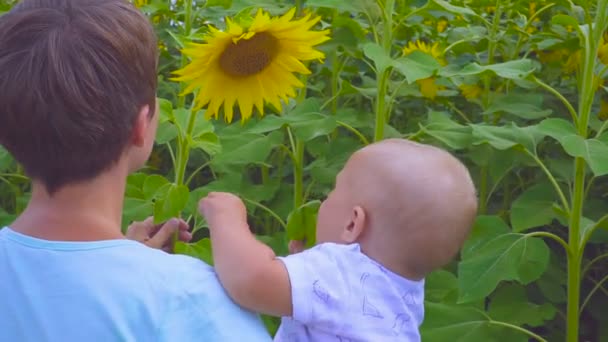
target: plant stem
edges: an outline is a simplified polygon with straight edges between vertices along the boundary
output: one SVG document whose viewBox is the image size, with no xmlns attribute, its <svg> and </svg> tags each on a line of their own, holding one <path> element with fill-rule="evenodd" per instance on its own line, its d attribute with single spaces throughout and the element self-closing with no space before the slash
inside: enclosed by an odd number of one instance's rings
<svg viewBox="0 0 608 342">
<path fill-rule="evenodd" d="M 533 158 L 546 175 L 549 180 L 553 186 L 560 199 L 562 205 L 567 213 L 570 213 L 570 207 L 566 198 L 566 197 L 554 176 L 553 175 L 538 156 L 527 149 L 525 149 L 526 154 Z"/>
<path fill-rule="evenodd" d="M 586 188 L 585 184 L 586 162 L 582 157 L 575 157 L 575 178 L 572 202 L 572 211 L 570 216 L 569 241 L 572 255 L 568 260 L 568 295 L 567 318 L 567 342 L 577 342 L 579 335 L 579 312 L 581 272 L 581 262 L 585 246 L 581 242 L 581 226 Z M 577 127 L 578 133 L 583 139 L 587 139 L 590 114 L 593 101 L 595 96 L 594 85 L 594 73 L 599 40 L 606 26 L 608 16 L 606 12 L 608 0 L 599 0 L 595 20 L 591 19 L 591 14 L 587 8 L 585 14 L 590 31 L 587 35 L 583 35 L 584 53 L 582 76 L 579 80 L 579 102 Z"/>
<path fill-rule="evenodd" d="M 378 77 L 378 93 L 376 101 L 376 115 L 374 137 L 374 141 L 381 141 L 384 137 L 384 128 L 386 123 L 385 102 L 387 82 L 389 73 L 387 69 Z"/>
<path fill-rule="evenodd" d="M 286 227 L 286 223 L 281 218 L 281 217 L 272 210 L 266 206 L 260 203 L 246 198 L 242 198 L 244 202 L 246 202 L 258 207 L 270 214 L 273 218 L 275 218 L 280 225 L 285 229 Z"/>
<path fill-rule="evenodd" d="M 491 320 L 487 323 L 494 325 L 505 327 L 515 330 L 516 330 L 533 338 L 541 342 L 548 342 L 540 336 L 528 330 L 515 325 L 503 322 Z"/>
<path fill-rule="evenodd" d="M 598 256 L 593 259 L 584 267 L 581 275 L 584 277 L 587 272 L 588 272 L 592 265 L 599 261 L 603 259 L 608 258 L 608 253 L 605 253 Z"/>
<path fill-rule="evenodd" d="M 538 84 L 541 88 L 543 88 L 551 93 L 557 97 L 566 107 L 572 118 L 574 124 L 577 124 L 578 118 L 576 111 L 570 102 L 560 93 L 555 89 L 549 85 L 545 83 L 539 79 L 535 77 L 533 77 L 534 82 Z"/>
<path fill-rule="evenodd" d="M 332 60 L 332 65 L 331 88 L 331 92 L 332 96 L 331 101 L 331 110 L 334 115 L 337 113 L 338 105 L 338 94 L 339 90 L 338 85 L 340 79 L 339 76 L 341 68 L 340 61 L 337 49 L 334 49 L 331 54 Z M 339 14 L 337 10 L 333 10 L 333 16 L 334 20 Z"/>
<path fill-rule="evenodd" d="M 581 314 L 584 308 L 595 293 L 601 286 L 602 284 L 608 280 L 608 275 L 607 275 L 599 281 L 589 293 L 583 302 L 580 309 Z"/>
<path fill-rule="evenodd" d="M 190 116 L 188 122 L 188 130 L 186 136 L 180 136 L 177 142 L 177 156 L 175 168 L 175 183 L 178 185 L 184 185 L 185 172 L 189 157 L 189 139 L 195 119 L 195 113 L 191 110 L 189 114 Z M 193 0 L 185 0 L 184 3 L 185 7 L 184 20 L 184 36 L 189 37 L 191 32 L 193 16 L 192 15 Z M 181 95 L 186 84 L 182 82 L 180 85 L 180 93 L 178 101 L 178 108 L 183 108 L 185 105 L 185 95 Z M 185 54 L 182 54 L 181 63 L 182 68 L 188 63 L 187 58 Z"/>
<path fill-rule="evenodd" d="M 581 271 L 582 251 L 580 247 L 580 228 L 584 200 L 585 178 L 585 172 L 586 166 L 583 158 L 577 157 L 575 160 L 575 175 L 574 194 L 572 204 L 572 210 L 570 216 L 569 243 L 571 254 L 568 260 L 568 281 L 567 296 L 568 300 L 567 309 L 567 342 L 578 342 L 579 320 L 580 285 L 581 277 Z"/>
<path fill-rule="evenodd" d="M 374 137 L 374 141 L 378 141 L 384 139 L 384 128 L 387 119 L 386 106 L 386 97 L 388 82 L 389 77 L 390 79 L 390 67 L 385 70 L 382 70 L 380 75 L 377 75 L 377 90 L 378 92 L 376 100 L 376 114 Z M 385 2 L 379 1 L 379 4 L 383 11 L 383 27 L 382 46 L 387 56 L 391 56 L 391 50 L 393 42 L 392 38 L 393 28 L 393 13 L 395 5 L 395 0 L 386 0 Z"/>
<path fill-rule="evenodd" d="M 298 208 L 302 205 L 304 200 L 303 195 L 303 170 L 304 148 L 304 144 L 298 139 L 295 144 L 295 148 L 294 153 L 295 157 L 294 166 L 294 209 Z"/>
<path fill-rule="evenodd" d="M 358 130 L 350 125 L 344 122 L 337 120 L 336 123 L 341 126 L 345 128 L 357 136 L 361 141 L 364 145 L 368 145 L 369 143 L 368 139 Z"/>
<path fill-rule="evenodd" d="M 552 239 L 557 242 L 564 247 L 564 249 L 567 255 L 571 254 L 570 250 L 570 246 L 560 237 L 552 233 L 541 231 L 537 232 L 531 233 L 526 235 L 529 237 L 547 237 Z"/>
<path fill-rule="evenodd" d="M 192 15 L 193 0 L 185 0 L 184 3 L 185 7 L 184 22 L 184 36 L 189 37 L 191 33 L 192 27 L 193 16 Z M 178 108 L 184 107 L 185 103 L 185 95 L 181 95 L 186 85 L 182 82 L 180 85 L 180 94 L 178 100 Z M 182 54 L 181 59 L 181 67 L 183 68 L 188 62 L 186 54 Z"/>
<path fill-rule="evenodd" d="M 487 203 L 489 199 L 487 195 L 488 187 L 488 168 L 484 165 L 481 169 L 479 189 L 479 210 L 478 208 L 479 215 L 485 215 L 487 208 Z"/>
<path fill-rule="evenodd" d="M 192 106 L 189 112 L 188 127 L 187 125 L 186 135 L 182 139 L 178 141 L 178 156 L 177 162 L 178 166 L 176 170 L 176 175 L 175 181 L 176 185 L 184 185 L 185 175 L 188 162 L 190 154 L 190 141 L 192 138 L 191 136 L 194 128 L 194 124 L 196 120 L 196 116 L 197 112 L 193 110 L 194 100 Z"/>
</svg>

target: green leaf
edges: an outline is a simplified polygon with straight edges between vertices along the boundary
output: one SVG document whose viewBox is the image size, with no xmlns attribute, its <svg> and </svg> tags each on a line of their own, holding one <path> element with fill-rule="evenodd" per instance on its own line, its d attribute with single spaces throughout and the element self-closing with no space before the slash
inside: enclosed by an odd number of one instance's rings
<svg viewBox="0 0 608 342">
<path fill-rule="evenodd" d="M 494 293 L 490 302 L 488 312 L 493 319 L 510 323 L 517 326 L 527 325 L 533 327 L 538 327 L 543 325 L 547 321 L 553 319 L 556 313 L 556 309 L 553 305 L 546 303 L 540 305 L 529 302 L 524 287 L 517 284 L 507 284 L 500 288 Z"/>
<path fill-rule="evenodd" d="M 143 173 L 133 173 L 128 176 L 127 180 L 127 184 L 125 194 L 126 197 L 130 197 L 142 199 L 145 199 L 145 196 L 143 192 L 143 187 L 144 183 L 148 176 Z"/>
<path fill-rule="evenodd" d="M 500 127 L 496 126 L 478 125 L 471 125 L 473 131 L 474 143 L 477 144 L 487 143 L 499 150 L 504 150 L 512 148 L 516 146 L 522 146 L 532 153 L 535 153 L 537 144 L 544 138 L 544 134 L 536 129 L 536 126 L 518 127 L 514 123 L 510 123 L 510 125 Z"/>
<path fill-rule="evenodd" d="M 328 8 L 335 9 L 341 12 L 345 12 L 354 14 L 365 11 L 364 1 L 358 0 L 351 1 L 335 0 L 306 0 L 306 7 L 319 8 Z"/>
<path fill-rule="evenodd" d="M 294 126 L 294 134 L 299 140 L 303 142 L 307 142 L 317 137 L 326 135 L 332 132 L 336 129 L 337 125 L 335 118 L 329 116 L 325 116 L 321 119 L 317 120 L 311 120 Z"/>
<path fill-rule="evenodd" d="M 227 136 L 220 136 L 223 152 L 214 156 L 212 160 L 212 164 L 216 165 L 224 165 L 235 164 L 233 165 L 259 164 L 264 163 L 267 157 L 274 148 L 283 142 L 283 133 L 279 131 L 274 131 L 267 135 L 252 134 L 240 132 L 239 134 Z"/>
<path fill-rule="evenodd" d="M 576 135 L 576 130 L 572 123 L 566 120 L 558 118 L 547 118 L 538 124 L 538 130 L 544 134 L 553 138 L 556 140 L 561 142 L 562 138 L 569 135 Z"/>
<path fill-rule="evenodd" d="M 151 201 L 137 198 L 125 197 L 123 205 L 123 213 L 122 224 L 124 228 L 134 221 L 142 221 L 153 214 L 153 202 Z"/>
<path fill-rule="evenodd" d="M 190 256 L 201 260 L 210 265 L 213 265 L 212 247 L 211 242 L 209 238 L 204 238 L 195 243 L 185 243 L 180 241 L 176 242 L 174 249 L 174 254 L 180 254 Z"/>
<path fill-rule="evenodd" d="M 315 99 L 308 99 L 301 103 L 286 115 L 282 116 L 271 115 L 266 117 L 246 131 L 253 133 L 264 133 L 278 130 L 284 127 L 290 127 L 298 139 L 304 142 L 309 141 L 319 136 L 327 135 L 335 130 L 337 126 L 336 117 L 330 116 L 320 113 L 320 103 Z"/>
<path fill-rule="evenodd" d="M 468 302 L 483 298 L 491 293 L 501 281 L 515 280 L 525 285 L 539 278 L 546 269 L 549 259 L 549 249 L 542 239 L 528 237 L 527 235 L 510 233 L 498 236 L 476 249 L 475 253 L 468 255 L 459 264 L 460 302 Z"/>
<path fill-rule="evenodd" d="M 425 277 L 425 300 L 433 302 L 446 302 L 455 304 L 458 297 L 458 280 L 454 274 L 445 270 L 438 270 L 431 273 Z"/>
<path fill-rule="evenodd" d="M 510 93 L 495 98 L 487 109 L 482 113 L 487 115 L 499 112 L 504 112 L 519 117 L 530 120 L 539 119 L 551 115 L 552 110 L 548 109 L 542 109 L 543 96 L 536 94 Z"/>
<path fill-rule="evenodd" d="M 177 128 L 173 123 L 169 122 L 160 123 L 158 128 L 155 142 L 158 144 L 164 144 L 174 140 L 178 136 L 178 132 Z"/>
<path fill-rule="evenodd" d="M 306 249 L 314 246 L 316 238 L 316 228 L 317 214 L 321 204 L 321 202 L 317 200 L 307 203 L 296 209 L 291 213 L 289 215 L 287 219 L 287 225 L 286 229 L 288 240 L 306 241 Z"/>
<path fill-rule="evenodd" d="M 525 230 L 542 226 L 549 224 L 556 216 L 553 207 L 555 202 L 556 196 L 554 189 L 549 183 L 541 183 L 529 188 L 516 199 L 511 205 L 511 222 L 514 232 L 521 232 Z"/>
<path fill-rule="evenodd" d="M 276 232 L 271 235 L 257 235 L 256 238 L 260 241 L 269 246 L 274 251 L 276 255 L 289 255 L 288 245 L 288 241 L 286 239 L 286 232 Z"/>
<path fill-rule="evenodd" d="M 464 15 L 478 16 L 477 15 L 472 9 L 466 7 L 462 7 L 453 5 L 446 1 L 440 0 L 433 0 L 433 2 L 449 12 Z"/>
<path fill-rule="evenodd" d="M 232 4 L 232 0 L 207 0 L 206 5 L 210 7 L 216 6 L 220 6 L 226 8 L 226 9 L 230 8 Z"/>
<path fill-rule="evenodd" d="M 567 302 L 567 275 L 565 267 L 563 267 L 563 263 L 566 260 L 561 260 L 553 254 L 547 269 L 545 273 L 536 282 L 536 284 L 539 288 L 541 292 L 546 298 L 548 301 L 559 304 Z"/>
<path fill-rule="evenodd" d="M 222 147 L 220 143 L 219 137 L 215 133 L 211 132 L 206 132 L 192 138 L 191 146 L 192 148 L 199 149 L 211 156 L 218 154 L 222 151 Z"/>
<path fill-rule="evenodd" d="M 166 197 L 157 199 L 154 205 L 154 222 L 157 224 L 179 216 L 180 212 L 185 208 L 189 198 L 189 190 L 187 186 L 171 184 L 167 192 Z"/>
<path fill-rule="evenodd" d="M 378 75 L 382 74 L 385 70 L 393 64 L 393 60 L 386 52 L 383 47 L 376 43 L 370 42 L 363 44 L 363 51 L 366 57 L 367 57 L 373 61 L 376 67 L 376 72 Z"/>
<path fill-rule="evenodd" d="M 451 120 L 445 113 L 441 112 L 430 111 L 428 115 L 428 123 L 424 126 L 421 125 L 421 130 L 428 135 L 440 141 L 449 147 L 455 149 L 462 149 L 470 146 L 472 139 L 472 132 L 470 127 L 461 125 Z"/>
<path fill-rule="evenodd" d="M 567 15 L 561 14 L 557 14 L 552 16 L 551 20 L 551 24 L 554 25 L 558 25 L 568 27 L 566 26 L 571 26 L 574 28 L 578 27 L 579 23 L 574 17 Z"/>
<path fill-rule="evenodd" d="M 506 79 L 519 80 L 523 80 L 536 70 L 531 59 L 522 59 L 502 63 L 482 66 L 476 63 L 470 63 L 463 68 L 458 70 L 456 65 L 446 67 L 440 71 L 440 75 L 445 77 L 466 76 L 485 74 L 492 74 Z"/>
<path fill-rule="evenodd" d="M 521 333 L 511 329 L 497 325 L 493 325 L 491 320 L 487 314 L 482 310 L 468 306 L 426 302 L 425 305 L 425 318 L 421 327 L 421 335 L 422 341 L 429 342 L 469 342 L 473 341 L 494 342 L 503 342 L 507 341 L 520 342 L 528 342 L 527 337 Z"/>
<path fill-rule="evenodd" d="M 574 157 L 580 157 L 584 158 L 596 177 L 602 176 L 608 174 L 608 144 L 605 143 L 597 139 L 585 139 L 578 135 L 569 135 L 561 138 L 560 142 L 568 154 Z"/>
<path fill-rule="evenodd" d="M 152 199 L 156 197 L 159 190 L 164 186 L 170 183 L 167 179 L 162 176 L 158 175 L 151 175 L 146 178 L 143 184 L 143 192 L 145 199 Z"/>
<path fill-rule="evenodd" d="M 270 179 L 264 184 L 257 185 L 252 183 L 246 175 L 243 175 L 240 171 L 237 173 L 230 173 L 224 174 L 216 180 L 211 182 L 203 187 L 196 190 L 200 194 L 199 198 L 205 195 L 209 192 L 229 192 L 237 194 L 249 200 L 257 202 L 267 201 L 273 198 L 280 185 L 280 179 Z M 193 209 L 195 211 L 198 200 L 193 200 L 191 204 L 193 205 Z"/>
<path fill-rule="evenodd" d="M 10 224 L 16 219 L 16 215 L 8 213 L 1 208 L 0 209 L 0 230 L 4 227 Z"/>
<path fill-rule="evenodd" d="M 173 108 L 172 103 L 168 100 L 161 98 L 157 98 L 157 100 L 159 104 L 160 113 L 159 122 L 162 123 L 173 119 Z"/>
<path fill-rule="evenodd" d="M 14 160 L 9 152 L 4 148 L 0 144 L 0 171 L 4 171 L 7 170 L 13 166 L 14 162 Z"/>
<path fill-rule="evenodd" d="M 477 217 L 474 224 L 470 235 L 462 248 L 461 254 L 463 259 L 473 256 L 477 249 L 481 247 L 489 241 L 495 238 L 510 232 L 509 226 L 498 216 L 488 216 L 482 215 Z"/>
<path fill-rule="evenodd" d="M 435 58 L 426 53 L 419 51 L 414 51 L 406 56 L 405 56 L 395 60 L 392 63 L 396 70 L 406 77 L 408 82 L 412 83 L 420 79 L 431 77 L 441 66 L 435 59 Z"/>
</svg>

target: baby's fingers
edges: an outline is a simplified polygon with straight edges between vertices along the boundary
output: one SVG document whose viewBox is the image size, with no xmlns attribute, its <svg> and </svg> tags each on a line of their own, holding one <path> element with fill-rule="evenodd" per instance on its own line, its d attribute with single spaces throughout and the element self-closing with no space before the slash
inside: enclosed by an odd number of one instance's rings
<svg viewBox="0 0 608 342">
<path fill-rule="evenodd" d="M 293 240 L 289 242 L 288 246 L 289 252 L 290 254 L 294 254 L 299 253 L 303 251 L 305 246 L 305 241 L 299 240 Z"/>
</svg>

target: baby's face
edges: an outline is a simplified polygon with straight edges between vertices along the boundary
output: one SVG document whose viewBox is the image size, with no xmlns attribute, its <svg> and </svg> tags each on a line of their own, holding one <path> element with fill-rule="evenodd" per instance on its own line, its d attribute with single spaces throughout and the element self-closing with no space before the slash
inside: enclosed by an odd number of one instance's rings
<svg viewBox="0 0 608 342">
<path fill-rule="evenodd" d="M 329 193 L 327 197 L 322 203 L 318 213 L 316 232 L 316 244 L 327 242 L 342 243 L 342 233 L 349 223 L 353 209 L 350 198 L 350 190 L 345 180 L 345 173 L 348 170 L 345 168 L 337 177 L 334 189 Z"/>
</svg>

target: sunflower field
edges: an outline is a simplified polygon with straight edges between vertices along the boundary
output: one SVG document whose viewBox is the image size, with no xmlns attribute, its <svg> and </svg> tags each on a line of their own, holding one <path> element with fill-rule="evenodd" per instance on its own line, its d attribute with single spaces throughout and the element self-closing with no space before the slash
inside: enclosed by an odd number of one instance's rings
<svg viewBox="0 0 608 342">
<path fill-rule="evenodd" d="M 493 0 L 134 0 L 134 4 L 148 15 L 158 34 L 160 124 L 155 148 L 146 168 L 129 177 L 124 206 L 124 225 L 153 214 L 157 223 L 178 215 L 187 219 L 196 235 L 193 244 L 176 243 L 176 251 L 213 263 L 206 224 L 196 211 L 197 201 L 211 191 L 236 192 L 248 205 L 250 225 L 260 240 L 271 246 L 279 256 L 287 254 L 287 241 L 304 238 L 312 246 L 319 202 L 331 190 L 335 176 L 352 152 L 376 140 L 399 137 L 444 147 L 468 164 L 479 194 L 479 214 L 472 233 L 456 261 L 426 278 L 425 320 L 421 328 L 423 341 L 608 341 L 608 299 L 608 51 L 608 0 L 508 1 Z M 0 225 L 10 223 L 28 201 L 30 183 L 20 167 L 0 148 Z M 267 328 L 274 333 L 280 320 L 264 316 Z M 0 0 L 0 16 L 17 1 Z"/>
</svg>

